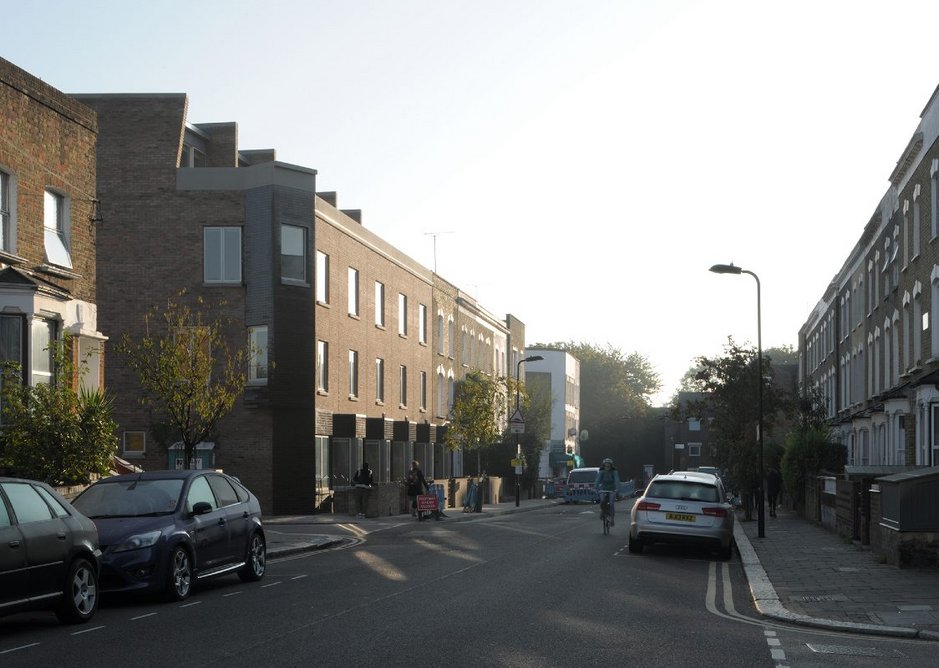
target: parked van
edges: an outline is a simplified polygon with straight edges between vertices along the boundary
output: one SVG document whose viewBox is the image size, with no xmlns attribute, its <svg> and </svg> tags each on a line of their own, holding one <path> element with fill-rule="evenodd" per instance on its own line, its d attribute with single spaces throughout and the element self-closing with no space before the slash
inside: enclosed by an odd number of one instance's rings
<svg viewBox="0 0 939 668">
<path fill-rule="evenodd" d="M 564 502 L 567 503 L 585 501 L 593 503 L 597 503 L 599 499 L 595 486 L 597 476 L 599 469 L 598 467 L 574 468 L 568 475 L 567 483 L 564 490 Z"/>
</svg>

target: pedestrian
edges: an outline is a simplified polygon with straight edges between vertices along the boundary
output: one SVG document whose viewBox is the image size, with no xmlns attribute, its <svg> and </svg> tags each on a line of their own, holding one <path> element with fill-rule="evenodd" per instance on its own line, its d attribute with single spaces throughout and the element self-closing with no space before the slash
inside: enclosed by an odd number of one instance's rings
<svg viewBox="0 0 939 668">
<path fill-rule="evenodd" d="M 368 496 L 374 484 L 373 474 L 367 462 L 363 462 L 361 468 L 354 474 L 353 479 L 355 499 L 356 513 L 356 518 L 365 518 L 367 505 Z"/>
<path fill-rule="evenodd" d="M 418 517 L 417 506 L 417 496 L 425 493 L 427 489 L 427 483 L 418 461 L 414 460 L 411 464 L 411 467 L 407 474 L 405 481 L 406 485 L 406 491 L 410 504 L 412 516 Z"/>
<path fill-rule="evenodd" d="M 779 471 L 776 468 L 772 467 L 768 470 L 766 478 L 768 503 L 769 505 L 769 513 L 770 517 L 777 517 L 776 511 L 777 503 L 782 481 Z"/>
</svg>

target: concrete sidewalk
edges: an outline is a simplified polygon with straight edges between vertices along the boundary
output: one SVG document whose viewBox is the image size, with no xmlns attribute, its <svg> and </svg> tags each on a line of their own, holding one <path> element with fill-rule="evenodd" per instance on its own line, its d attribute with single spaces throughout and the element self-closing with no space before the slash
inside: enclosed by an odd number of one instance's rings
<svg viewBox="0 0 939 668">
<path fill-rule="evenodd" d="M 879 562 L 872 552 L 840 537 L 817 524 L 780 509 L 776 518 L 765 517 L 765 538 L 759 538 L 757 520 L 743 521 L 740 512 L 735 527 L 735 538 L 756 607 L 762 615 L 783 621 L 813 627 L 897 637 L 917 637 L 939 641 L 939 572 L 920 569 L 902 569 Z"/>
</svg>

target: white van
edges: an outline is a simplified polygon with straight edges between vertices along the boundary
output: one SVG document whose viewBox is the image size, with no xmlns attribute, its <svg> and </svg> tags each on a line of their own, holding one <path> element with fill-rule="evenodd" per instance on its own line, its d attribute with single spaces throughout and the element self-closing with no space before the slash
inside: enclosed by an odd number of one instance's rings
<svg viewBox="0 0 939 668">
<path fill-rule="evenodd" d="M 568 503 L 584 501 L 595 503 L 599 502 L 599 496 L 596 490 L 595 484 L 599 469 L 598 467 L 575 468 L 569 473 L 564 492 L 564 502 Z"/>
</svg>

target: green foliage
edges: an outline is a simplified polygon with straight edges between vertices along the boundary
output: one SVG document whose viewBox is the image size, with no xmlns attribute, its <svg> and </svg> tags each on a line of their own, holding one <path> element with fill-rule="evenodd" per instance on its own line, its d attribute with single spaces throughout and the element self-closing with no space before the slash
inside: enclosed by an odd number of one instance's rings
<svg viewBox="0 0 939 668">
<path fill-rule="evenodd" d="M 761 375 L 756 349 L 738 346 L 731 337 L 725 347 L 725 356 L 714 358 L 700 357 L 696 360 L 699 370 L 695 378 L 696 387 L 706 394 L 706 399 L 688 406 L 690 411 L 714 417 L 711 428 L 714 435 L 713 444 L 716 448 L 716 464 L 726 471 L 740 493 L 746 495 L 756 492 L 760 480 L 758 427 L 760 414 L 759 393 L 763 382 L 763 419 L 764 439 L 772 431 L 781 412 L 788 407 L 787 397 L 779 392 L 772 383 L 772 367 L 764 354 Z"/>
<path fill-rule="evenodd" d="M 499 419 L 506 414 L 506 385 L 504 379 L 495 380 L 478 371 L 474 371 L 467 374 L 464 379 L 456 384 L 454 400 L 448 429 L 447 444 L 452 449 L 462 448 L 467 451 L 476 451 L 478 460 L 480 450 L 491 447 L 500 440 Z"/>
<path fill-rule="evenodd" d="M 784 452 L 781 463 L 781 472 L 786 491 L 800 510 L 804 505 L 805 485 L 807 481 L 823 472 L 840 472 L 844 466 L 846 453 L 843 445 L 832 440 L 832 432 L 825 424 L 824 409 L 819 392 L 805 394 L 799 398 L 799 419 L 797 428 L 788 434 L 784 443 Z"/>
<path fill-rule="evenodd" d="M 548 344 L 538 344 L 531 347 L 568 352 L 580 362 L 580 428 L 589 432 L 589 448 L 595 452 L 616 452 L 623 448 L 626 420 L 642 417 L 650 406 L 651 398 L 661 386 L 660 378 L 648 360 L 637 352 L 626 355 L 609 345 L 602 347 L 588 343 L 576 343 L 571 341 Z"/>
<path fill-rule="evenodd" d="M 183 444 L 187 468 L 192 459 L 195 446 L 212 435 L 222 417 L 229 413 L 246 386 L 248 362 L 252 353 L 246 339 L 237 345 L 231 343 L 224 332 L 227 321 L 219 316 L 211 317 L 210 307 L 199 297 L 186 303 L 186 292 L 181 292 L 176 299 L 167 301 L 165 309 L 153 308 L 145 316 L 145 334 L 136 340 L 125 334 L 117 348 L 118 352 L 126 356 L 128 366 L 136 372 L 143 392 L 139 402 L 156 413 L 156 423 Z"/>
<path fill-rule="evenodd" d="M 520 408 L 525 420 L 525 433 L 517 436 L 525 465 L 522 476 L 522 485 L 528 488 L 538 476 L 541 453 L 545 442 L 550 437 L 552 400 L 550 383 L 528 382 L 519 387 Z M 503 436 L 503 440 L 514 444 L 515 435 L 507 431 Z"/>
<path fill-rule="evenodd" d="M 76 394 L 72 384 L 75 374 L 75 366 L 65 351 L 71 348 L 68 337 L 64 346 L 58 343 L 53 350 L 55 374 L 50 383 L 30 386 L 23 384 L 19 364 L 7 363 L 3 369 L 2 408 L 2 431 L 0 435 L 0 464 L 11 467 L 18 475 L 57 484 L 86 483 L 95 474 L 106 474 L 117 445 L 116 424 L 111 417 L 112 403 L 103 391 L 82 389 Z"/>
</svg>

